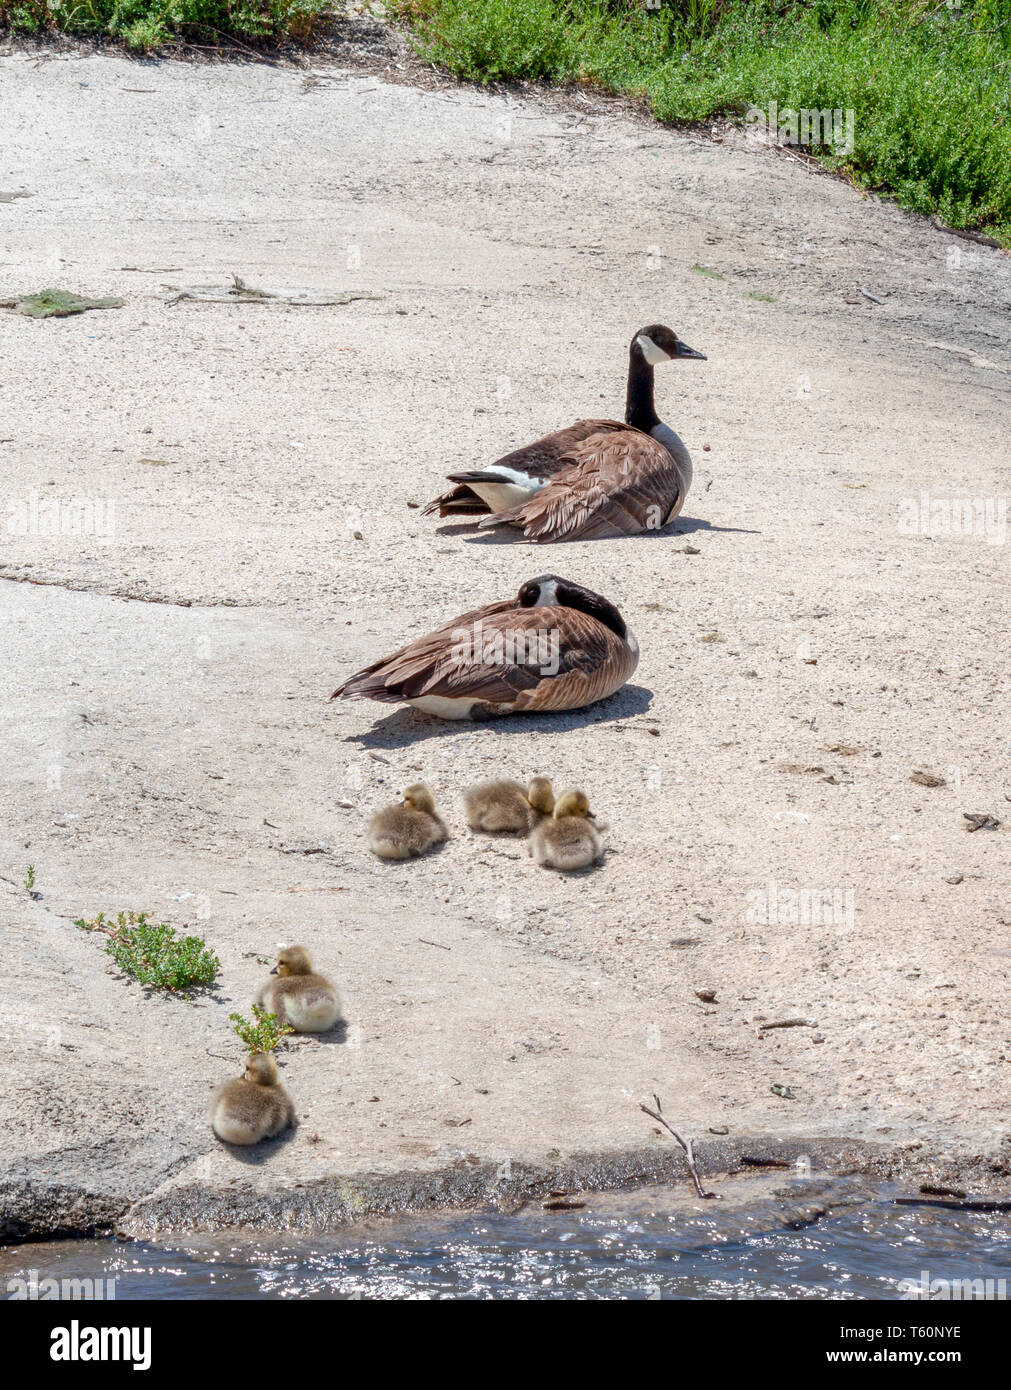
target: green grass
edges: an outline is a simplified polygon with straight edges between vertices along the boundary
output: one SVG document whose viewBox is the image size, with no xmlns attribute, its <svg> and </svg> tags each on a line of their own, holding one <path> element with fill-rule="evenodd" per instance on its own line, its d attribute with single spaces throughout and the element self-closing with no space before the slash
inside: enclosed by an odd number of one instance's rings
<svg viewBox="0 0 1011 1390">
<path fill-rule="evenodd" d="M 41 34 L 55 30 L 119 41 L 132 50 L 149 50 L 182 40 L 213 47 L 223 39 L 259 46 L 272 46 L 286 40 L 305 42 L 332 23 L 337 12 L 344 10 L 341 0 L 203 0 L 0 0 L 0 24 L 14 31 Z"/>
<path fill-rule="evenodd" d="M 720 114 L 744 115 L 749 106 L 854 111 L 854 141 L 851 153 L 815 147 L 817 157 L 862 185 L 893 196 L 906 209 L 939 216 L 951 227 L 983 229 L 1011 244 L 1011 0 L 951 0 L 807 0 L 807 4 L 763 0 L 660 0 L 660 9 L 646 9 L 646 0 L 387 0 L 392 12 L 412 25 L 418 50 L 428 59 L 476 82 L 529 79 L 588 84 L 644 100 L 657 118 L 667 122 L 699 122 Z"/>
<path fill-rule="evenodd" d="M 252 1007 L 253 1017 L 252 1023 L 237 1012 L 228 1015 L 234 1030 L 248 1051 L 266 1053 L 274 1050 L 283 1038 L 295 1030 L 288 1024 L 279 1024 L 276 1015 L 265 1011 L 255 1003 Z"/>
<path fill-rule="evenodd" d="M 100 912 L 93 920 L 75 919 L 75 925 L 87 931 L 98 931 L 108 936 L 106 951 L 123 972 L 147 987 L 186 994 L 195 987 L 206 987 L 213 983 L 220 968 L 220 962 L 201 937 L 178 937 L 174 928 L 165 924 L 151 925 L 146 913 L 120 912 L 113 921 Z"/>
<path fill-rule="evenodd" d="M 984 230 L 1011 246 L 1011 0 L 616 0 L 386 0 L 386 11 L 412 25 L 418 50 L 428 59 L 470 80 L 482 82 L 528 79 L 587 84 L 640 99 L 664 122 L 699 122 L 723 114 L 743 115 L 751 107 L 854 111 L 854 148 L 841 154 L 821 145 L 813 150 L 826 165 L 922 214 L 936 214 L 951 227 Z M 39 33 L 56 30 L 111 39 L 141 51 L 175 42 L 275 46 L 285 40 L 308 42 L 332 26 L 343 0 L 13 0 L 0 0 L 0 28 Z"/>
</svg>

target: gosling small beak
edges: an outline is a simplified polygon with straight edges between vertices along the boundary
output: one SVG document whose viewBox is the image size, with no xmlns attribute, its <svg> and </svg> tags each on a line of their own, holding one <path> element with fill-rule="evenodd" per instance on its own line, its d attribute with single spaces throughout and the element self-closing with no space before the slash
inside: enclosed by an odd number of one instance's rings
<svg viewBox="0 0 1011 1390">
<path fill-rule="evenodd" d="M 705 361 L 707 358 L 704 354 L 692 348 L 679 340 L 675 355 L 678 358 L 701 360 Z"/>
<path fill-rule="evenodd" d="M 275 965 L 269 973 L 272 975 L 278 975 L 278 967 Z"/>
<path fill-rule="evenodd" d="M 596 818 L 595 814 L 591 811 L 586 812 L 586 818 L 593 820 L 597 819 Z"/>
</svg>

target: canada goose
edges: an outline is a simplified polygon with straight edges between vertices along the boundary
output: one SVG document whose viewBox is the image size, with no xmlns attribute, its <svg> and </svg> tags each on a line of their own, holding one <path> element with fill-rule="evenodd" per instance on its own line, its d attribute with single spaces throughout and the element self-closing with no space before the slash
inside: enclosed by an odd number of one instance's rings
<svg viewBox="0 0 1011 1390">
<path fill-rule="evenodd" d="M 585 419 L 504 456 L 487 469 L 447 475 L 456 487 L 426 505 L 425 514 L 485 514 L 481 527 L 519 526 L 528 540 L 548 542 L 619 536 L 660 529 L 679 515 L 692 480 L 692 460 L 681 438 L 657 416 L 654 405 L 654 366 L 677 359 L 706 360 L 705 355 L 685 345 L 670 328 L 652 324 L 638 331 L 630 343 L 625 422 Z"/>
<path fill-rule="evenodd" d="M 565 792 L 558 800 L 552 817 L 542 821 L 531 833 L 529 851 L 541 866 L 568 872 L 584 868 L 600 858 L 603 851 L 603 841 L 593 821 L 587 797 L 581 790 Z"/>
<path fill-rule="evenodd" d="M 243 1077 L 227 1081 L 217 1090 L 212 1103 L 212 1127 L 217 1137 L 228 1144 L 250 1145 L 275 1136 L 292 1124 L 294 1117 L 294 1108 L 289 1096 L 280 1084 L 276 1061 L 270 1053 L 250 1052 Z"/>
<path fill-rule="evenodd" d="M 331 1030 L 341 1017 L 341 1006 L 337 990 L 329 980 L 313 971 L 308 951 L 303 946 L 280 947 L 272 976 L 278 977 L 267 982 L 260 990 L 256 1000 L 258 1006 L 275 1015 L 280 1023 L 287 1023 L 298 1033 L 321 1033 Z"/>
<path fill-rule="evenodd" d="M 429 788 L 423 784 L 416 784 L 406 789 L 401 803 L 384 808 L 373 816 L 368 826 L 368 846 L 380 858 L 399 860 L 420 856 L 449 837 L 444 823 L 436 813 L 434 799 Z"/>
<path fill-rule="evenodd" d="M 485 719 L 523 711 L 555 711 L 579 708 L 611 695 L 625 684 L 638 664 L 639 647 L 614 604 L 582 586 L 554 575 L 544 575 L 523 584 L 516 597 L 473 610 L 357 673 L 342 684 L 330 698 L 366 697 L 388 703 L 406 702 L 427 713 L 450 719 Z"/>
<path fill-rule="evenodd" d="M 534 777 L 525 789 L 517 782 L 509 780 L 487 781 L 472 786 L 463 793 L 468 824 L 471 829 L 490 833 L 503 832 L 527 834 L 544 815 L 550 815 L 554 806 L 552 786 L 548 778 Z"/>
</svg>

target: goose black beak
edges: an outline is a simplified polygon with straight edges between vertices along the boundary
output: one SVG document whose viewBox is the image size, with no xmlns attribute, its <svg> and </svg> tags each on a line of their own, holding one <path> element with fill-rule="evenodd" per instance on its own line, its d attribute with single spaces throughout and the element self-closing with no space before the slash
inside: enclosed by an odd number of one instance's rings
<svg viewBox="0 0 1011 1390">
<path fill-rule="evenodd" d="M 690 347 L 683 342 L 679 341 L 676 350 L 675 356 L 678 358 L 701 360 L 707 360 L 706 355 Z"/>
<path fill-rule="evenodd" d="M 269 973 L 272 975 L 278 975 L 278 966 L 274 966 Z"/>
</svg>

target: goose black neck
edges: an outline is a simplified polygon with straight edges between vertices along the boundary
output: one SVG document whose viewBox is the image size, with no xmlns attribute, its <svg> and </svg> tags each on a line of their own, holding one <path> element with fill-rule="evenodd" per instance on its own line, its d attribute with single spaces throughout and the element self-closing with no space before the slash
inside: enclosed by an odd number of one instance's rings
<svg viewBox="0 0 1011 1390">
<path fill-rule="evenodd" d="M 611 629 L 623 642 L 626 638 L 627 630 L 626 625 L 618 609 L 610 601 L 578 584 L 560 579 L 556 583 L 556 599 L 559 604 L 581 610 Z"/>
<path fill-rule="evenodd" d="M 637 344 L 633 343 L 630 350 L 625 419 L 630 426 L 648 433 L 660 422 L 654 407 L 654 369 L 646 360 Z"/>
</svg>

